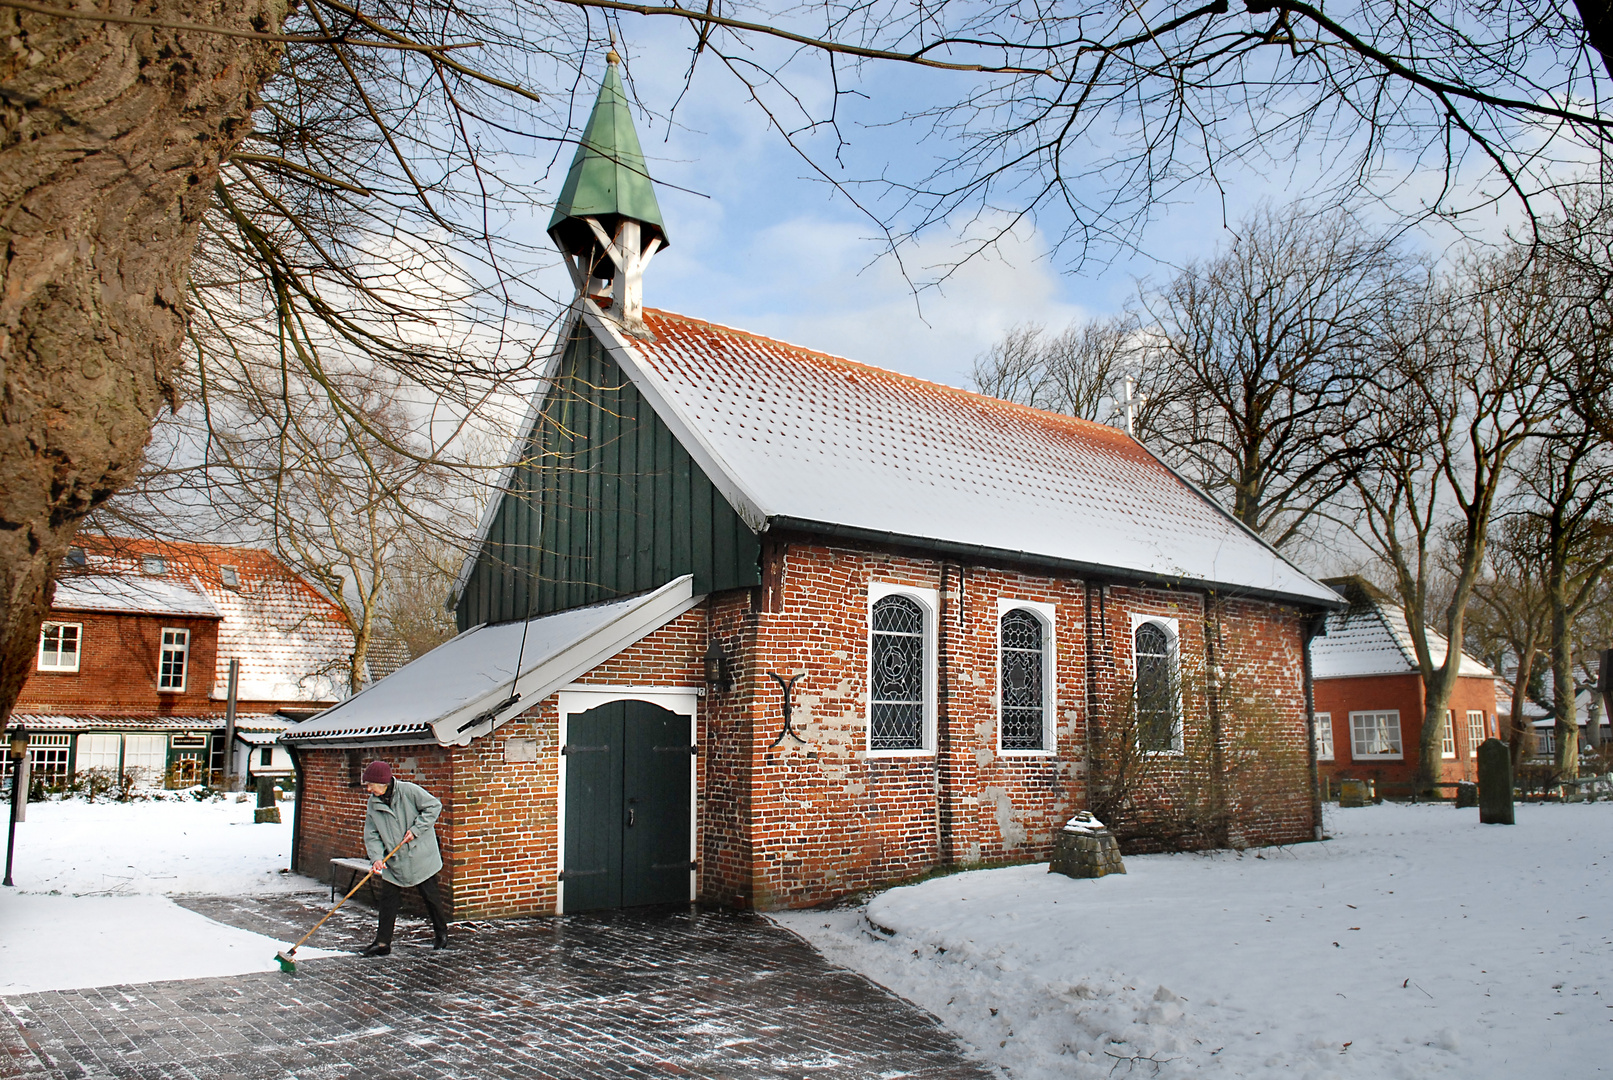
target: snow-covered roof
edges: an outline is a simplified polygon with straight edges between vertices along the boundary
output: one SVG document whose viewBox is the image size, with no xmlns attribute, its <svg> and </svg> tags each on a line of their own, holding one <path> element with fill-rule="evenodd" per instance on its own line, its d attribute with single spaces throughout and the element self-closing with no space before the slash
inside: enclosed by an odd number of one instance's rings
<svg viewBox="0 0 1613 1080">
<path fill-rule="evenodd" d="M 98 731 L 195 731 L 224 729 L 227 716 L 223 713 L 182 716 L 145 713 L 139 714 L 86 713 L 60 714 L 31 712 L 13 714 L 7 726 L 8 730 L 19 725 L 30 731 L 63 732 Z M 271 714 L 237 714 L 237 730 L 284 730 L 286 721 Z"/>
<path fill-rule="evenodd" d="M 136 573 L 90 573 L 65 577 L 58 581 L 52 604 L 53 609 L 64 611 L 167 615 L 190 617 L 221 618 L 221 613 L 193 575 L 165 577 L 148 576 Z"/>
<path fill-rule="evenodd" d="M 605 660 L 694 607 L 703 598 L 692 595 L 692 576 L 685 575 L 652 592 L 522 621 L 476 627 L 456 637 L 343 702 L 287 729 L 285 742 L 364 743 L 434 740 L 442 745 L 465 745 L 527 709 Z"/>
<path fill-rule="evenodd" d="M 589 301 L 582 317 L 747 524 L 759 531 L 774 527 L 823 528 L 869 539 L 917 539 L 987 556 L 1138 574 L 1155 580 L 1212 585 L 1333 607 L 1338 596 L 1308 577 L 1125 433 L 1114 428 L 1001 401 L 667 312 L 645 310 L 651 340 L 626 336 Z"/>
<path fill-rule="evenodd" d="M 265 550 L 208 544 L 123 538 L 80 537 L 88 562 L 81 570 L 66 570 L 58 580 L 57 607 L 64 592 L 101 579 L 131 580 L 159 585 L 189 582 L 188 587 L 203 592 L 212 614 L 220 618 L 218 652 L 211 696 L 220 702 L 226 698 L 229 660 L 241 660 L 238 700 L 318 703 L 338 701 L 346 692 L 348 663 L 355 644 L 342 613 L 331 600 Z M 163 560 L 163 573 L 154 576 L 141 570 L 153 555 Z"/>
<path fill-rule="evenodd" d="M 1351 606 L 1328 616 L 1325 635 L 1312 642 L 1312 672 L 1315 679 L 1419 673 L 1410 627 L 1402 608 L 1361 578 L 1337 579 L 1336 586 Z M 1427 640 L 1431 659 L 1436 667 L 1444 663 L 1448 646 L 1447 639 L 1429 627 Z M 1494 677 L 1490 668 L 1463 652 L 1460 670 L 1461 676 Z"/>
</svg>

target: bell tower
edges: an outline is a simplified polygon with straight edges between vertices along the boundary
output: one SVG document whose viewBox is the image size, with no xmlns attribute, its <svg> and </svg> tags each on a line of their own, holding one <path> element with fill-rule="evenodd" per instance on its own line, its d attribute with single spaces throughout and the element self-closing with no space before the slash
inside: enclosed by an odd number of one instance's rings
<svg viewBox="0 0 1613 1080">
<path fill-rule="evenodd" d="M 654 254 L 667 245 L 664 225 L 619 74 L 620 59 L 614 49 L 607 54 L 608 65 L 599 94 L 555 206 L 547 231 L 562 253 L 580 294 L 589 296 L 630 333 L 642 337 L 649 333 L 643 321 L 642 275 Z"/>
</svg>

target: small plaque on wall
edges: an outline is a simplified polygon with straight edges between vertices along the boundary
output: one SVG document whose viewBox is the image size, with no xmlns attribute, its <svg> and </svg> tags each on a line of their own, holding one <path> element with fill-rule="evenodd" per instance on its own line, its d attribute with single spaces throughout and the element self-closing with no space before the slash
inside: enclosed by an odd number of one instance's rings
<svg viewBox="0 0 1613 1080">
<path fill-rule="evenodd" d="M 537 758 L 537 740 L 529 738 L 511 738 L 504 741 L 504 762 L 535 762 Z"/>
</svg>

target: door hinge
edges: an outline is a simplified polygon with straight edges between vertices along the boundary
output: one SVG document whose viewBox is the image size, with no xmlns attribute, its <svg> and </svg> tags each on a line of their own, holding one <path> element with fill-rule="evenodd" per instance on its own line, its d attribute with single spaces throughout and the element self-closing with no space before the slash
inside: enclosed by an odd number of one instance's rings
<svg viewBox="0 0 1613 1080">
<path fill-rule="evenodd" d="M 699 749 L 697 745 L 684 745 L 681 744 L 672 746 L 657 746 L 653 747 L 653 752 L 663 753 L 684 753 L 686 752 L 692 756 L 698 755 Z"/>
<path fill-rule="evenodd" d="M 561 747 L 561 755 L 567 755 L 580 753 L 597 752 L 608 752 L 610 748 L 608 744 L 597 746 L 593 746 L 573 745 L 569 744 Z"/>
<path fill-rule="evenodd" d="M 563 881 L 580 878 L 604 875 L 608 873 L 608 870 L 585 871 L 569 871 L 561 870 L 557 876 L 559 881 Z"/>
<path fill-rule="evenodd" d="M 678 862 L 663 864 L 651 864 L 651 870 L 685 869 L 691 871 L 698 870 L 698 860 L 691 860 L 686 863 Z"/>
</svg>

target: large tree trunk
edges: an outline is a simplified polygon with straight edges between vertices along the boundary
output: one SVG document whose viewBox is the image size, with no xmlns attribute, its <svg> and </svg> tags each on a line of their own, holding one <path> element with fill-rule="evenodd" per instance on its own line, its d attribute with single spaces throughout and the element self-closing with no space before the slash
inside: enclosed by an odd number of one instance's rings
<svg viewBox="0 0 1613 1080">
<path fill-rule="evenodd" d="M 185 282 L 198 228 L 221 162 L 249 131 L 257 92 L 274 69 L 280 46 L 262 40 L 44 16 L 0 7 L 0 282 L 0 719 L 7 717 L 34 659 L 40 624 L 50 605 L 51 574 L 85 515 L 134 476 L 158 410 L 175 404 L 172 374 L 183 342 Z M 286 16 L 287 0 L 102 0 L 84 11 L 276 33 Z"/>
</svg>

